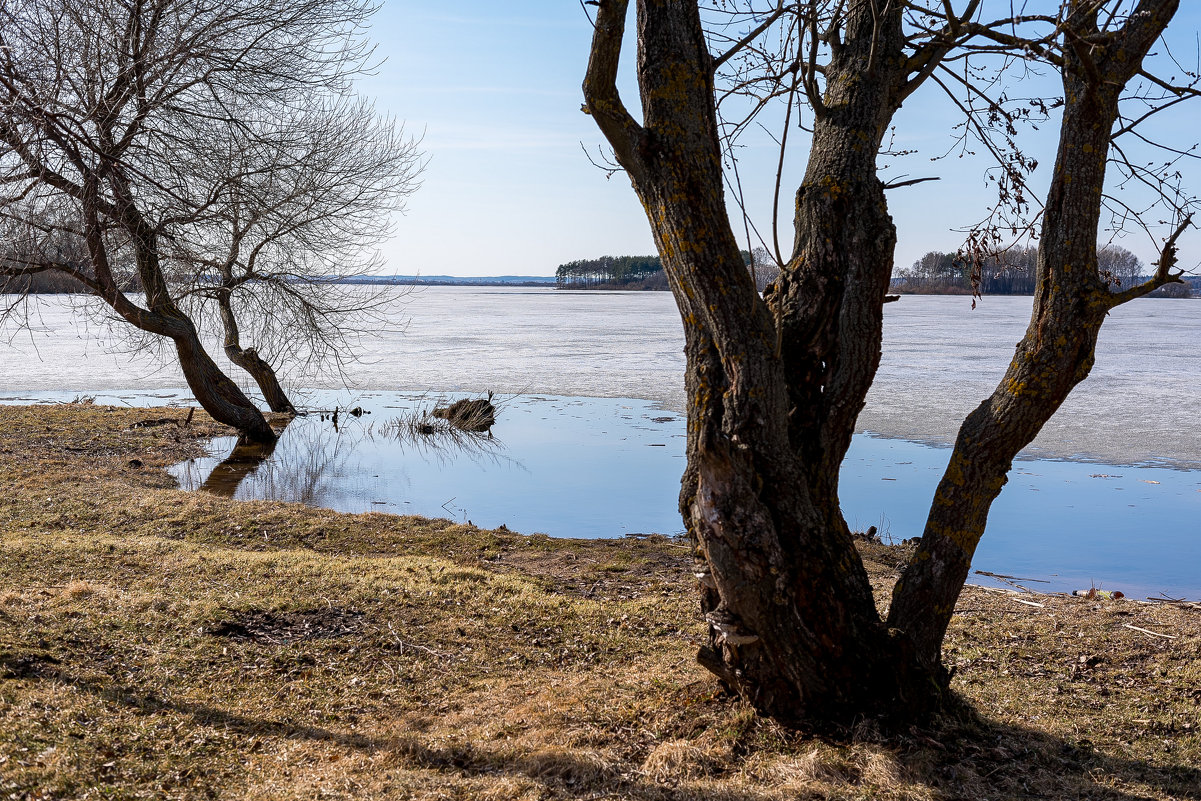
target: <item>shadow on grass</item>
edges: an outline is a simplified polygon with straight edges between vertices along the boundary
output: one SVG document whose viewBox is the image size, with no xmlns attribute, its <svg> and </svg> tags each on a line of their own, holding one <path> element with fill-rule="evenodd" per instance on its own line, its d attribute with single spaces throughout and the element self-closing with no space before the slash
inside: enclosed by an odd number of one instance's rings
<svg viewBox="0 0 1201 801">
<path fill-rule="evenodd" d="M 959 717 L 940 720 L 934 730 L 915 734 L 897 756 L 911 777 L 936 789 L 946 798 L 998 798 L 1103 799 L 1119 801 L 1171 798 L 1201 799 L 1201 769 L 1191 764 L 1172 763 L 1168 757 L 1158 764 L 1096 748 L 1086 737 L 1074 742 L 1033 729 L 988 719 L 969 709 L 961 712 Z"/>
<path fill-rule="evenodd" d="M 72 676 L 50 654 L 16 654 L 0 653 L 0 679 L 55 679 L 86 693 L 145 714 L 187 715 L 196 726 L 214 727 L 249 737 L 327 743 L 366 753 L 394 755 L 402 764 L 456 778 L 511 778 L 537 781 L 554 797 L 625 797 L 662 801 L 706 798 L 748 801 L 782 793 L 788 797 L 859 797 L 880 790 L 892 797 L 920 796 L 953 799 L 1011 798 L 1088 799 L 1128 801 L 1169 798 L 1201 799 L 1201 768 L 1187 764 L 1155 763 L 1096 751 L 1087 740 L 1071 742 L 1037 731 L 984 719 L 969 710 L 930 729 L 894 737 L 865 737 L 839 742 L 798 734 L 760 738 L 754 734 L 755 722 L 733 746 L 735 756 L 723 763 L 683 767 L 678 776 L 651 777 L 641 768 L 645 753 L 616 764 L 587 749 L 531 748 L 471 740 L 425 740 L 418 734 L 374 736 L 259 717 L 203 703 L 166 699 L 146 691 Z M 794 766 L 816 751 L 821 758 L 793 776 L 775 770 L 777 780 L 791 785 L 786 789 L 741 773 L 740 768 L 755 752 Z M 855 762 L 869 752 L 882 755 L 898 768 L 884 786 Z M 686 778 L 704 778 L 704 787 L 690 786 Z M 621 745 L 622 732 L 613 731 L 614 745 Z M 755 743 L 773 742 L 768 750 Z M 832 766 L 823 770 L 821 759 Z"/>
</svg>

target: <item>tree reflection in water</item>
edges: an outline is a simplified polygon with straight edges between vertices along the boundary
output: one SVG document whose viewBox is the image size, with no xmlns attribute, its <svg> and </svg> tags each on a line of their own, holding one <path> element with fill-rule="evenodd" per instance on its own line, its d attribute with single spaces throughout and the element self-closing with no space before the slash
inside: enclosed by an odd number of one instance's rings
<svg viewBox="0 0 1201 801">
<path fill-rule="evenodd" d="M 238 487 L 245 478 L 252 473 L 274 453 L 278 440 L 268 443 L 259 443 L 239 436 L 231 454 L 215 466 L 207 478 L 200 484 L 199 489 L 224 497 L 234 497 Z"/>
<path fill-rule="evenodd" d="M 239 438 L 226 458 L 217 462 L 205 476 L 205 467 L 215 459 L 196 459 L 178 466 L 174 471 L 183 489 L 198 489 L 228 498 L 265 499 L 344 509 L 344 501 L 363 494 L 363 487 L 378 469 L 377 456 L 399 456 L 401 452 L 420 457 L 421 461 L 442 469 L 462 458 L 478 464 L 486 463 L 524 470 L 521 464 L 503 454 L 504 444 L 489 433 L 467 431 L 444 424 L 430 428 L 399 417 L 379 425 L 336 425 L 332 419 L 314 415 L 293 419 L 274 443 L 262 444 Z M 228 447 L 228 440 L 215 440 L 215 448 Z M 412 419 L 429 419 L 423 414 Z"/>
</svg>

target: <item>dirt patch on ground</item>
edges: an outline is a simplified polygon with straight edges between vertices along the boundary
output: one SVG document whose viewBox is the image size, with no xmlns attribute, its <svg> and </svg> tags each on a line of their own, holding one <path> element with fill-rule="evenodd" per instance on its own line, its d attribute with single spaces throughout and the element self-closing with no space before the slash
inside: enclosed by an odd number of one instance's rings
<svg viewBox="0 0 1201 801">
<path fill-rule="evenodd" d="M 692 580 L 690 569 L 693 562 L 687 545 L 663 536 L 617 540 L 594 540 L 595 546 L 586 548 L 552 549 L 523 547 L 523 540 L 552 540 L 542 534 L 509 542 L 500 541 L 486 548 L 479 558 L 480 564 L 490 570 L 540 579 L 547 591 L 598 599 L 626 599 L 684 585 Z"/>
<path fill-rule="evenodd" d="M 307 640 L 346 636 L 352 634 L 361 627 L 362 612 L 345 610 L 331 606 L 327 608 L 294 612 L 275 612 L 259 610 L 246 610 L 238 611 L 212 625 L 207 632 L 212 636 L 279 645 Z"/>
</svg>

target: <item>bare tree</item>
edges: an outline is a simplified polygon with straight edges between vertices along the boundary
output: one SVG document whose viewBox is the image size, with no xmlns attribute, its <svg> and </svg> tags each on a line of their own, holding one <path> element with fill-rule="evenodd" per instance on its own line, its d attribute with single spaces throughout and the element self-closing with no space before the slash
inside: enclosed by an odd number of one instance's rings
<svg viewBox="0 0 1201 801">
<path fill-rule="evenodd" d="M 167 251 L 182 242 L 184 232 L 218 204 L 223 185 L 196 186 L 194 182 L 236 133 L 253 141 L 256 121 L 286 118 L 288 111 L 344 94 L 370 54 L 362 30 L 374 8 L 365 0 L 129 0 L 0 0 L 0 214 L 10 246 L 0 269 L 8 276 L 55 270 L 73 276 L 132 326 L 172 342 L 191 392 L 214 418 L 234 426 L 252 439 L 269 441 L 275 436 L 260 412 L 206 354 L 196 326 L 173 296 L 176 268 Z M 142 297 L 126 290 L 128 276 L 136 277 Z"/>
<path fill-rule="evenodd" d="M 697 659 L 762 711 L 786 722 L 848 722 L 867 714 L 907 721 L 941 705 L 949 679 L 940 662 L 941 642 L 991 503 L 1003 484 L 1010 462 L 1091 366 L 1096 333 L 1106 309 L 1173 279 L 1170 241 L 1153 282 L 1118 293 L 1100 292 L 1095 243 L 1105 165 L 1120 94 L 1177 8 L 1177 0 L 1145 0 L 1137 4 L 1069 1 L 1058 14 L 1014 17 L 1009 3 L 996 19 L 983 17 L 985 3 L 850 1 L 784 3 L 748 14 L 745 4 L 715 2 L 709 12 L 736 16 L 741 26 L 707 30 L 697 3 L 637 0 L 641 122 L 628 113 L 616 85 L 628 1 L 599 0 L 584 92 L 586 104 L 645 207 L 685 327 L 689 457 L 679 502 L 695 551 L 710 639 Z M 871 588 L 838 504 L 838 473 L 880 358 L 883 307 L 896 237 L 877 166 L 894 112 L 923 83 L 963 79 L 973 95 L 988 96 L 961 60 L 973 52 L 1008 60 L 1042 57 L 1062 68 L 1065 88 L 1064 140 L 1042 222 L 1038 294 L 1030 333 L 999 392 L 965 422 L 916 559 L 898 585 L 886 620 L 877 613 Z M 779 96 L 809 109 L 812 141 L 804 180 L 795 197 L 794 245 L 777 280 L 761 302 L 743 266 L 724 200 L 723 129 L 717 109 L 725 97 L 739 93 L 753 97 L 751 113 Z M 972 130 L 992 146 L 1002 136 L 996 153 L 1018 178 L 1030 167 L 1017 148 L 1012 114 L 989 98 L 982 111 L 965 107 Z M 716 73 L 747 52 L 766 66 L 717 91 Z M 1024 185 L 1006 176 L 1008 197 L 1026 203 Z M 783 33 L 765 43 L 777 21 Z"/>
<path fill-rule="evenodd" d="M 1126 249 L 1116 245 L 1111 244 L 1100 248 L 1098 252 L 1098 268 L 1100 273 L 1108 282 L 1114 291 L 1130 288 L 1143 278 L 1145 265 L 1135 254 Z"/>
<path fill-rule="evenodd" d="M 181 306 L 204 324 L 215 320 L 227 357 L 253 377 L 273 412 L 296 412 L 271 363 L 286 359 L 302 371 L 339 366 L 356 355 L 356 336 L 392 325 L 387 313 L 402 290 L 392 286 L 354 284 L 353 279 L 375 272 L 380 260 L 375 249 L 392 231 L 391 217 L 416 188 L 423 164 L 416 144 L 395 121 L 379 117 L 367 101 L 340 96 L 321 106 L 291 111 L 282 119 L 253 122 L 248 132 L 236 131 L 226 139 L 221 156 L 201 168 L 190 186 L 212 190 L 212 197 L 193 201 L 205 210 L 174 236 L 168 253 L 178 268 L 169 272 Z"/>
</svg>

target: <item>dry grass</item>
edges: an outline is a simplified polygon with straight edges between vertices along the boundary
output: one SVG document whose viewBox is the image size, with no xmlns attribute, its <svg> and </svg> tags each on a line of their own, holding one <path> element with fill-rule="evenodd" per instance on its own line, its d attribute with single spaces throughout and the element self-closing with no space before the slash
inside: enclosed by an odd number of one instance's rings
<svg viewBox="0 0 1201 801">
<path fill-rule="evenodd" d="M 137 420 L 181 412 L 74 407 L 0 408 L 0 779 L 0 799 L 56 798 L 718 799 L 1201 798 L 1201 610 L 1040 595 L 1037 608 L 980 588 L 966 590 L 946 645 L 956 688 L 977 712 L 885 738 L 868 721 L 838 740 L 785 730 L 725 696 L 692 658 L 703 630 L 690 585 L 685 551 L 668 541 L 570 541 L 521 536 L 421 518 L 341 514 L 276 503 L 244 503 L 176 491 L 162 467 L 198 451 L 197 437 L 218 432 L 210 422 L 129 429 Z M 870 572 L 884 588 L 903 554 L 864 544 Z M 1148 636 L 1122 624 L 1176 636 Z"/>
</svg>

